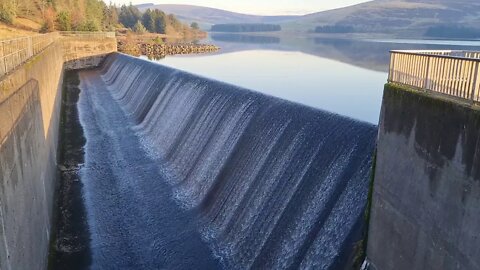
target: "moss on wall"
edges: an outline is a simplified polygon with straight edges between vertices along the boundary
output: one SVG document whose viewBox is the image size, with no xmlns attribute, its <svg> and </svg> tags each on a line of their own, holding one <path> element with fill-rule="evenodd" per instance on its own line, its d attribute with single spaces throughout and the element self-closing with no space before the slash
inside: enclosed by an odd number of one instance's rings
<svg viewBox="0 0 480 270">
<path fill-rule="evenodd" d="M 392 84 L 385 84 L 383 107 L 384 112 L 381 119 L 385 133 L 393 132 L 403 135 L 408 138 L 414 129 L 416 147 L 417 153 L 425 159 L 441 168 L 449 161 L 453 159 L 457 151 L 457 146 L 461 145 L 462 161 L 467 169 L 467 173 L 476 180 L 480 180 L 480 162 L 477 144 L 480 143 L 480 112 L 475 106 L 457 100 L 439 96 Z M 431 179 L 436 178 L 437 172 L 436 168 L 429 172 Z"/>
</svg>

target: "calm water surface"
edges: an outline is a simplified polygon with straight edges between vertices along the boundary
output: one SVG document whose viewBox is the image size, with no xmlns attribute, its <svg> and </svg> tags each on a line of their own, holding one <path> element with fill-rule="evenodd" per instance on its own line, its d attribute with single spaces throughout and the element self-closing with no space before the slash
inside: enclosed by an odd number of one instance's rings
<svg viewBox="0 0 480 270">
<path fill-rule="evenodd" d="M 358 40 L 331 38 L 284 38 L 268 36 L 233 34 L 212 34 L 209 41 L 223 48 L 219 53 L 204 55 L 172 56 L 157 61 L 162 64 L 271 95 L 360 120 L 377 124 L 379 116 L 384 82 L 388 81 L 387 76 L 390 49 L 443 49 L 480 50 L 480 41 L 390 40 Z"/>
</svg>

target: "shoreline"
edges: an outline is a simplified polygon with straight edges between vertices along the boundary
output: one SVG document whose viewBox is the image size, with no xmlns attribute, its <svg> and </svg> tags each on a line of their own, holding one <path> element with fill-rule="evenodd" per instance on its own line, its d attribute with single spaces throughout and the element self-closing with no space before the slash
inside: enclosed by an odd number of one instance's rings
<svg viewBox="0 0 480 270">
<path fill-rule="evenodd" d="M 149 59 L 153 59 L 157 60 L 165 58 L 168 55 L 202 54 L 216 52 L 221 48 L 211 44 L 200 44 L 193 42 L 183 42 L 175 43 L 165 42 L 161 40 L 151 40 L 147 42 L 129 41 L 118 40 L 118 51 L 124 53 L 135 56 L 146 55 Z"/>
</svg>

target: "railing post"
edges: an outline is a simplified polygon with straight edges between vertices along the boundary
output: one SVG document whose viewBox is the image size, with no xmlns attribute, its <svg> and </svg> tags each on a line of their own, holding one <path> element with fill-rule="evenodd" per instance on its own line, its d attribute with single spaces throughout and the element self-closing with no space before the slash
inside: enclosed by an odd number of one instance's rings
<svg viewBox="0 0 480 270">
<path fill-rule="evenodd" d="M 6 56 L 7 54 L 5 50 L 5 42 L 2 42 L 3 50 L 3 60 L 4 70 L 4 74 L 6 74 L 8 72 L 7 67 L 7 59 L 6 61 L 7 57 Z"/>
<path fill-rule="evenodd" d="M 423 88 L 429 90 L 431 85 L 430 84 L 431 63 L 432 57 L 430 56 L 426 56 L 427 58 L 427 62 L 425 78 Z"/>
<path fill-rule="evenodd" d="M 28 53 L 26 54 L 28 55 L 27 58 L 29 58 L 33 56 L 33 44 L 32 39 L 33 39 L 32 37 L 28 37 L 27 42 L 28 49 L 27 50 Z"/>
<path fill-rule="evenodd" d="M 395 52 L 390 52 L 390 63 L 391 67 L 390 68 L 389 77 L 388 81 L 391 82 L 393 82 L 395 69 L 395 56 L 396 56 Z"/>
<path fill-rule="evenodd" d="M 479 89 L 478 86 L 478 78 L 479 66 L 480 62 L 479 61 L 475 61 L 475 65 L 473 81 L 473 85 L 470 99 L 471 99 L 472 102 L 475 102 L 475 96 L 477 93 Z"/>
</svg>

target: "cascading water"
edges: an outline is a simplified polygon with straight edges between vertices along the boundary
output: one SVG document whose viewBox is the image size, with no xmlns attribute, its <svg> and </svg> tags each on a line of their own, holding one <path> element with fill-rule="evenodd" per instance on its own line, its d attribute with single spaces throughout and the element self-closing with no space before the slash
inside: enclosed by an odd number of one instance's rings
<svg viewBox="0 0 480 270">
<path fill-rule="evenodd" d="M 150 159 L 155 160 L 159 172 L 172 188 L 176 202 L 185 209 L 197 212 L 202 236 L 227 269 L 329 269 L 342 267 L 354 243 L 359 237 L 355 236 L 362 221 L 368 194 L 369 181 L 376 134 L 376 128 L 371 125 L 255 92 L 196 76 L 139 59 L 119 54 L 109 56 L 100 72 L 103 83 L 130 121 L 143 149 L 147 151 Z M 148 185 L 156 186 L 155 179 L 149 179 Z"/>
</svg>

